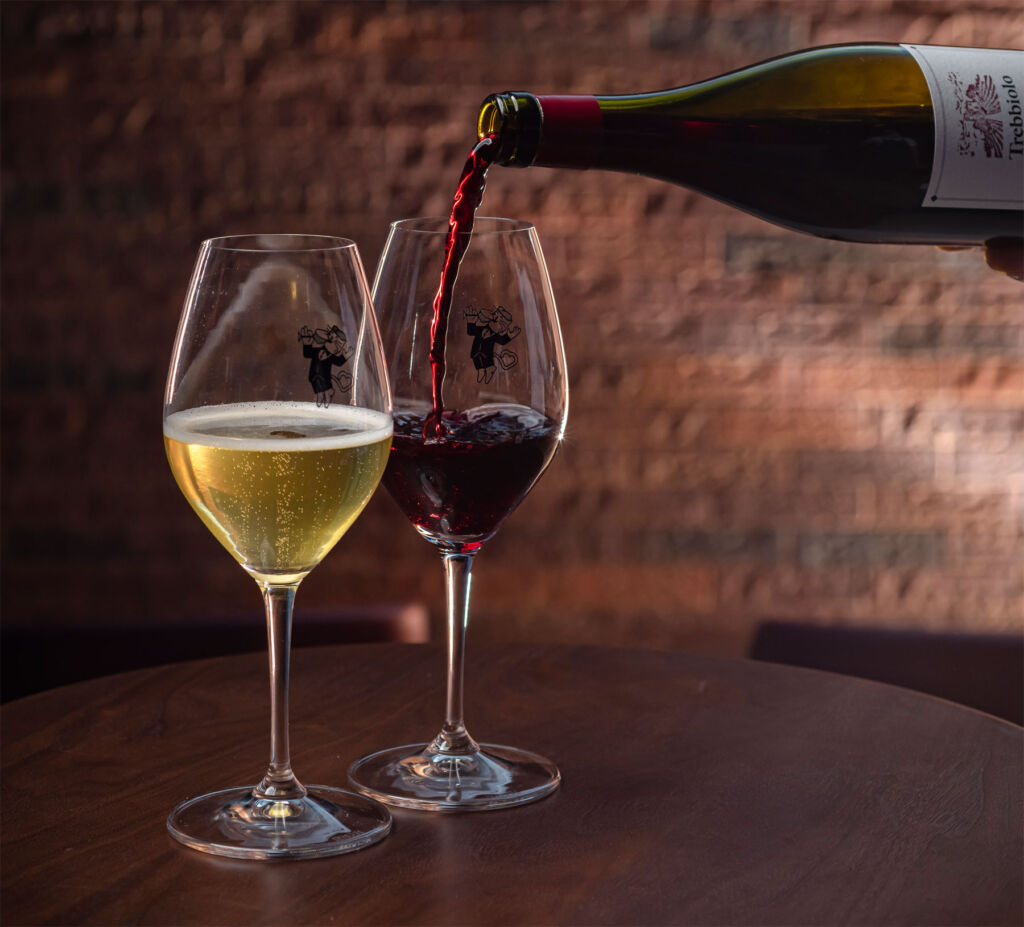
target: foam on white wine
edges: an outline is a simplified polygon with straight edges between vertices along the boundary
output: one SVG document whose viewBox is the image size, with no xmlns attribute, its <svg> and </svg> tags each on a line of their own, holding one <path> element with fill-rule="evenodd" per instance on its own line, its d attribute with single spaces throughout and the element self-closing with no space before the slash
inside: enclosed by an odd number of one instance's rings
<svg viewBox="0 0 1024 927">
<path fill-rule="evenodd" d="M 314 403 L 266 402 L 201 407 L 172 414 L 164 422 L 165 449 L 177 484 L 204 523 L 246 570 L 261 580 L 278 583 L 298 581 L 321 560 L 362 511 L 380 480 L 389 453 L 392 430 L 390 414 L 350 406 L 317 407 Z"/>
</svg>

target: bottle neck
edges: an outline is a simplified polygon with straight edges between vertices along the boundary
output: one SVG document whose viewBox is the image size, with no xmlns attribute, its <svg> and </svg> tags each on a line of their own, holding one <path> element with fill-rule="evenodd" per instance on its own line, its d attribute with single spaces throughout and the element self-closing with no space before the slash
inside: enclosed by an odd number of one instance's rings
<svg viewBox="0 0 1024 927">
<path fill-rule="evenodd" d="M 710 136 L 747 135 L 744 144 L 757 145 L 758 127 L 771 123 L 832 120 L 843 124 L 866 113 L 871 118 L 887 119 L 900 112 L 930 116 L 930 98 L 919 66 L 905 49 L 896 45 L 864 43 L 811 49 L 782 56 L 676 89 L 625 95 L 534 95 L 522 92 L 504 92 L 487 97 L 481 109 L 478 127 L 480 138 L 493 134 L 498 141 L 495 162 L 507 166 L 540 166 L 623 170 L 667 178 L 655 163 L 685 138 L 695 140 L 714 158 L 714 145 L 702 145 Z"/>
<path fill-rule="evenodd" d="M 480 138 L 492 135 L 496 138 L 497 149 L 492 160 L 500 165 L 520 167 L 539 166 L 585 169 L 595 164 L 601 144 L 603 130 L 601 109 L 597 98 L 589 95 L 549 95 L 537 96 L 521 92 L 505 92 L 489 96 L 482 105 L 478 123 L 478 134 Z"/>
</svg>

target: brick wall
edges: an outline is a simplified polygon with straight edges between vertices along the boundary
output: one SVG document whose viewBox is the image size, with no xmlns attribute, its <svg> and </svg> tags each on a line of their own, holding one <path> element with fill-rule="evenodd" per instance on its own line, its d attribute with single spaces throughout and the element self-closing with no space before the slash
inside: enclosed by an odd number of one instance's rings
<svg viewBox="0 0 1024 927">
<path fill-rule="evenodd" d="M 161 624 L 186 616 L 257 611 L 256 590 L 185 505 L 166 468 L 160 440 L 161 396 L 171 342 L 197 244 L 205 236 L 250 231 L 305 231 L 352 236 L 372 269 L 391 218 L 445 212 L 482 97 L 494 90 L 627 92 L 682 84 L 801 46 L 862 39 L 1024 47 L 1024 12 L 1013 2 L 875 0 L 652 2 L 58 2 L 3 2 L 3 621 L 15 624 Z M 473 632 L 476 637 L 672 646 L 741 641 L 766 617 L 927 628 L 1020 629 L 1024 620 L 1024 287 L 986 270 L 977 254 L 828 243 L 777 229 L 678 188 L 624 175 L 566 174 L 555 193 L 550 171 L 492 171 L 484 212 L 533 219 L 545 246 L 563 321 L 573 389 L 568 440 L 544 480 L 478 560 Z M 436 556 L 382 494 L 303 588 L 298 609 L 419 598 L 441 619 L 441 575 Z"/>
</svg>

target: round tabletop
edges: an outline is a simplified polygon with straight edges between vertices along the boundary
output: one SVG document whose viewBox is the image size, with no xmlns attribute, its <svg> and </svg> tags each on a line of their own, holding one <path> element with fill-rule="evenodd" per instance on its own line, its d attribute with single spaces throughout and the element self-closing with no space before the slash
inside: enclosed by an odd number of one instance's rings
<svg viewBox="0 0 1024 927">
<path fill-rule="evenodd" d="M 1022 728 L 933 698 L 862 680 L 744 660 L 712 660 L 674 653 L 546 646 L 470 646 L 467 667 L 467 723 L 477 739 L 537 750 L 557 762 L 565 779 L 557 793 L 535 804 L 500 811 L 455 815 L 396 810 L 393 835 L 369 849 L 330 859 L 279 863 L 229 861 L 188 850 L 169 838 L 164 823 L 170 808 L 189 795 L 257 781 L 268 756 L 269 704 L 265 658 L 255 654 L 178 664 L 80 683 L 11 703 L 3 708 L 2 921 L 8 924 L 1019 924 L 1022 918 Z M 441 722 L 444 654 L 426 645 L 365 645 L 297 650 L 292 657 L 292 759 L 300 780 L 342 786 L 350 760 L 379 748 L 431 739 Z"/>
</svg>

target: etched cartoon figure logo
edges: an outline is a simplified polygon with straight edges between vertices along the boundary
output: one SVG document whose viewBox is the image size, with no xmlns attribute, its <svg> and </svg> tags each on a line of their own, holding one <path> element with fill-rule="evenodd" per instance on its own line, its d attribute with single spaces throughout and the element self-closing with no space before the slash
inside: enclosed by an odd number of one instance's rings
<svg viewBox="0 0 1024 927">
<path fill-rule="evenodd" d="M 317 407 L 326 407 L 331 403 L 336 387 L 343 392 L 351 388 L 352 376 L 346 370 L 334 375 L 332 368 L 342 366 L 354 352 L 348 343 L 344 332 L 336 325 L 332 325 L 330 329 L 319 329 L 315 331 L 304 325 L 298 332 L 298 339 L 303 345 L 303 356 L 310 359 L 308 378 L 315 394 Z"/>
<path fill-rule="evenodd" d="M 496 361 L 505 371 L 514 367 L 518 364 L 518 356 L 511 350 L 495 351 L 497 345 L 505 346 L 520 333 L 521 329 L 513 323 L 511 314 L 502 305 L 491 309 L 469 307 L 463 311 L 467 321 L 467 334 L 473 337 L 470 354 L 477 372 L 477 382 L 490 383 L 496 371 Z"/>
<path fill-rule="evenodd" d="M 988 158 L 1002 158 L 1004 145 L 1002 120 L 994 118 L 1002 110 L 992 76 L 975 75 L 975 79 L 965 87 L 956 72 L 949 72 L 947 76 L 954 89 L 956 97 L 956 109 L 960 116 L 960 135 L 958 149 L 959 155 L 974 157 L 980 144 Z"/>
</svg>

